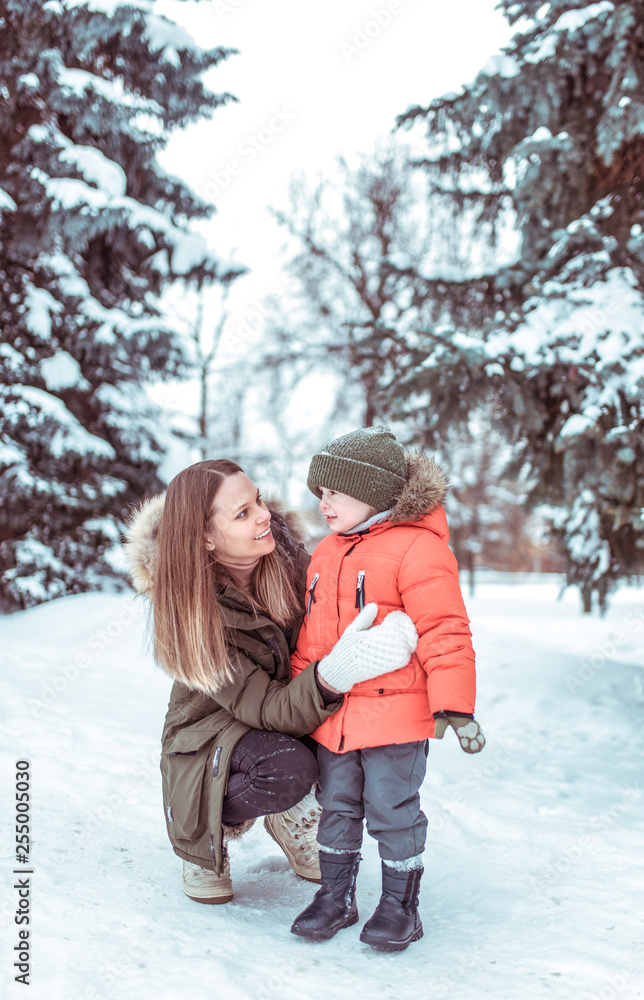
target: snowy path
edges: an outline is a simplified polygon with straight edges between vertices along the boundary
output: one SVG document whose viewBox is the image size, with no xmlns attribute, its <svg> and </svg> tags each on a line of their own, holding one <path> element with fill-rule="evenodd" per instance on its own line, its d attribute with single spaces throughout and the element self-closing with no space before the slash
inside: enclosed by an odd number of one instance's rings
<svg viewBox="0 0 644 1000">
<path fill-rule="evenodd" d="M 0 620 L 2 751 L 2 863 L 0 978 L 3 996 L 21 996 L 22 985 L 13 981 L 14 912 L 12 800 L 14 761 L 30 759 L 33 785 L 32 990 L 34 1000 L 167 1000 L 321 1000 L 327 998 L 502 1000 L 628 1000 L 644 996 L 643 755 L 644 593 L 622 590 L 605 620 L 580 617 L 573 592 L 557 604 L 554 584 L 515 585 L 487 584 L 468 600 L 479 663 L 478 716 L 489 742 L 482 755 L 470 757 L 459 751 L 454 738 L 432 743 L 422 802 L 431 823 L 421 907 L 426 936 L 402 955 L 380 955 L 357 941 L 362 921 L 324 945 L 311 945 L 288 934 L 291 920 L 313 895 L 314 887 L 297 879 L 260 824 L 231 849 L 235 900 L 224 907 L 200 907 L 181 894 L 180 864 L 169 848 L 161 811 L 158 742 L 170 685 L 144 651 L 142 609 L 127 596 L 82 595 Z M 357 895 L 362 918 L 369 916 L 379 896 L 379 863 L 375 843 L 366 837 Z"/>
</svg>

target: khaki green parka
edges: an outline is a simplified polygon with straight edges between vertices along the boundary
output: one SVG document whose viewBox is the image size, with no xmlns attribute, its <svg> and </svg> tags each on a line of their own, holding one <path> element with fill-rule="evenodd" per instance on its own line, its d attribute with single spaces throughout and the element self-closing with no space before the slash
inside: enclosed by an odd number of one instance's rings
<svg viewBox="0 0 644 1000">
<path fill-rule="evenodd" d="M 234 826 L 223 825 L 221 816 L 233 749 L 241 737 L 251 729 L 271 730 L 298 737 L 310 733 L 342 705 L 342 698 L 326 707 L 317 685 L 314 662 L 291 681 L 290 657 L 296 642 L 301 616 L 286 633 L 266 615 L 257 617 L 243 592 L 230 583 L 219 595 L 220 609 L 230 637 L 229 642 L 236 673 L 233 681 L 219 687 L 215 698 L 175 680 L 163 728 L 161 764 L 163 799 L 168 835 L 177 856 L 220 874 L 222 870 L 224 835 L 226 840 L 239 836 L 253 824 L 253 820 Z M 146 502 L 130 521 L 126 547 L 135 589 L 149 597 L 153 591 L 157 534 L 165 497 L 161 495 Z M 270 504 L 277 554 L 287 561 L 302 594 L 308 558 L 295 516 L 282 515 Z"/>
</svg>

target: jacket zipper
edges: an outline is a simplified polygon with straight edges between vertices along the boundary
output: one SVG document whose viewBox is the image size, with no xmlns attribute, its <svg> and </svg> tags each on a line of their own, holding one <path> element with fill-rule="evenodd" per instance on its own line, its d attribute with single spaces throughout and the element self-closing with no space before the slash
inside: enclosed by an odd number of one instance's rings
<svg viewBox="0 0 644 1000">
<path fill-rule="evenodd" d="M 319 573 L 315 573 L 310 586 L 308 589 L 307 616 L 310 618 L 312 606 L 313 603 L 316 603 L 316 600 L 314 592 L 319 579 Z"/>
<path fill-rule="evenodd" d="M 355 607 L 362 611 L 365 605 L 365 577 L 366 575 L 364 570 L 359 570 L 357 576 Z M 341 737 L 337 752 L 342 752 L 345 741 L 345 735 L 341 733 Z M 355 542 L 345 554 L 345 558 L 355 547 Z"/>
<path fill-rule="evenodd" d="M 356 600 L 355 607 L 360 609 L 361 612 L 365 605 L 365 571 L 360 570 L 358 573 L 357 577 Z"/>
</svg>

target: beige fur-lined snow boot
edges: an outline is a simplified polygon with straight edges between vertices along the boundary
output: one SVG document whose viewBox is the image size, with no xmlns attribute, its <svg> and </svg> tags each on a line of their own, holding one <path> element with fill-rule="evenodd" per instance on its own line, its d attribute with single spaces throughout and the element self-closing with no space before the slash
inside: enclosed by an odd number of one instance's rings
<svg viewBox="0 0 644 1000">
<path fill-rule="evenodd" d="M 233 891 L 230 873 L 230 863 L 226 852 L 223 872 L 219 876 L 213 871 L 184 860 L 183 865 L 183 890 L 189 898 L 197 902 L 207 904 L 221 904 L 229 902 L 233 897 Z"/>
<path fill-rule="evenodd" d="M 321 809 L 316 800 L 314 792 L 310 791 L 298 804 L 283 812 L 267 815 L 264 819 L 264 827 L 284 852 L 296 874 L 303 879 L 319 884 L 321 879 L 318 855 L 319 847 L 316 838 Z"/>
</svg>

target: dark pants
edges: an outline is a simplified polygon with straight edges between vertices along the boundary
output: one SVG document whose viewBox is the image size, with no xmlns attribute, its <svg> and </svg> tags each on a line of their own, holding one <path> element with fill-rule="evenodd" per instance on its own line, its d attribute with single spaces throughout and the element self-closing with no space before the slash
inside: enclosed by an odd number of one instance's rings
<svg viewBox="0 0 644 1000">
<path fill-rule="evenodd" d="M 310 790 L 318 775 L 318 769 L 315 753 L 305 745 L 306 737 L 301 740 L 276 732 L 260 730 L 251 730 L 240 739 L 233 751 L 226 794 L 223 803 L 222 819 L 225 824 L 237 824 L 249 819 L 289 809 L 303 798 Z M 316 745 L 310 740 L 311 747 Z"/>
<path fill-rule="evenodd" d="M 400 861 L 421 854 L 425 845 L 427 820 L 420 807 L 419 789 L 425 776 L 427 741 L 362 749 L 337 754 L 319 745 L 317 755 L 320 772 L 316 794 L 322 810 L 317 839 L 321 848 L 358 851 L 362 843 L 363 822 L 366 817 L 368 833 L 378 841 L 380 857 L 384 860 Z"/>
</svg>

